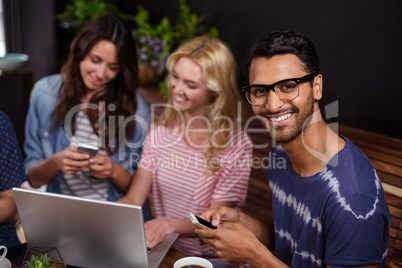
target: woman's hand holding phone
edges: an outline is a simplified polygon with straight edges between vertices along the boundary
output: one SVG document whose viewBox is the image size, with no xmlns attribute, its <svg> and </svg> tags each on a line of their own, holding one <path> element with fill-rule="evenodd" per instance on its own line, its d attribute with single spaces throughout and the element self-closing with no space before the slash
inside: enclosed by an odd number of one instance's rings
<svg viewBox="0 0 402 268">
<path fill-rule="evenodd" d="M 70 146 L 65 149 L 64 150 L 59 152 L 54 155 L 57 159 L 58 166 L 59 170 L 60 170 L 67 174 L 73 174 L 84 169 L 89 167 L 89 160 L 90 156 L 87 154 L 85 154 L 77 152 L 77 147 L 73 146 Z"/>
<path fill-rule="evenodd" d="M 113 162 L 109 156 L 99 155 L 97 155 L 99 150 L 99 148 L 95 146 L 89 145 L 80 145 L 76 150 L 77 153 L 83 154 L 88 156 L 89 157 L 84 160 L 89 160 L 89 161 L 87 165 L 90 169 L 90 174 L 95 177 L 102 179 L 106 179 L 111 177 L 112 176 L 113 168 Z"/>
<path fill-rule="evenodd" d="M 79 153 L 84 154 L 88 154 L 90 158 L 94 157 L 98 153 L 99 149 L 98 147 L 90 145 L 81 145 L 75 150 Z"/>
<path fill-rule="evenodd" d="M 95 177 L 102 179 L 105 179 L 113 177 L 114 166 L 115 164 L 109 156 L 103 156 L 99 155 L 94 157 L 89 160 L 90 174 Z"/>
</svg>

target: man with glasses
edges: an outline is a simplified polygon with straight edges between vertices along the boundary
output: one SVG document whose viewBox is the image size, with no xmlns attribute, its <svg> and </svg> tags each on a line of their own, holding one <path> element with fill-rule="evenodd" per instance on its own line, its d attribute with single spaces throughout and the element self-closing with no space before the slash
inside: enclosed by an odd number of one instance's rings
<svg viewBox="0 0 402 268">
<path fill-rule="evenodd" d="M 202 217 L 210 221 L 219 229 L 211 230 L 196 230 L 200 236 L 224 261 L 238 263 L 247 263 L 254 267 L 385 267 L 387 254 L 390 220 L 390 215 L 381 184 L 374 168 L 364 153 L 347 139 L 332 131 L 326 124 L 321 115 L 318 102 L 322 97 L 323 78 L 319 71 L 319 58 L 313 43 L 306 37 L 298 33 L 286 30 L 280 30 L 261 37 L 251 49 L 247 67 L 250 85 L 243 87 L 243 91 L 255 114 L 259 116 L 269 131 L 272 138 L 279 143 L 271 155 L 280 159 L 285 159 L 285 165 L 280 167 L 272 166 L 269 170 L 269 180 L 272 196 L 275 237 L 270 236 L 267 225 L 243 213 L 224 207 L 203 213 Z M 271 252 L 268 248 L 276 250 Z"/>
</svg>

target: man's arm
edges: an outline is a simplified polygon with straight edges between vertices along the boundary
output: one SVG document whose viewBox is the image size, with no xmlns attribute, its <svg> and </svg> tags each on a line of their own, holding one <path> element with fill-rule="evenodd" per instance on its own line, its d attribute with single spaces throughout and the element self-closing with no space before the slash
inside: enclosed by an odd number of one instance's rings
<svg viewBox="0 0 402 268">
<path fill-rule="evenodd" d="M 260 242 L 252 232 L 241 223 L 232 223 L 226 222 L 217 229 L 213 230 L 199 229 L 196 230 L 205 243 L 209 245 L 210 249 L 216 253 L 223 261 L 238 263 L 246 263 L 253 267 L 263 268 L 267 267 L 279 267 L 277 268 L 289 267 L 278 259 L 265 245 Z M 355 268 L 368 268 L 379 267 L 379 265 L 370 265 L 366 266 L 360 266 Z M 331 268 L 333 267 L 327 266 L 327 267 Z"/>
<path fill-rule="evenodd" d="M 274 227 L 273 222 L 263 222 L 248 215 L 242 212 L 236 210 L 230 207 L 223 206 L 216 209 L 212 208 L 204 212 L 201 217 L 211 222 L 215 226 L 219 226 L 226 222 L 238 222 L 242 224 L 246 227 L 265 245 L 272 249 L 274 248 Z"/>
<path fill-rule="evenodd" d="M 263 222 L 242 212 L 240 212 L 240 218 L 239 222 L 241 223 L 249 229 L 258 239 L 260 241 L 271 250 L 274 250 L 275 245 L 274 244 L 274 239 L 275 235 L 274 226 L 273 222 Z"/>
<path fill-rule="evenodd" d="M 11 189 L 0 192 L 0 224 L 6 222 L 7 222 L 15 218 L 17 211 L 16 205 L 12 189 Z"/>
<path fill-rule="evenodd" d="M 270 251 L 267 246 L 272 249 L 274 246 L 274 239 L 273 224 L 264 223 L 250 216 L 229 207 L 222 207 L 206 211 L 200 216 L 209 221 L 219 229 L 213 230 L 196 229 L 197 233 L 209 247 L 225 261 L 253 264 L 256 267 L 265 267 L 262 265 L 275 265 L 281 268 L 279 261 Z"/>
<path fill-rule="evenodd" d="M 218 229 L 213 230 L 199 229 L 196 230 L 197 234 L 201 237 L 204 242 L 209 245 L 210 249 L 216 253 L 224 262 L 247 263 L 253 267 L 288 267 L 277 259 L 271 252 L 257 237 L 253 232 L 240 222 L 226 222 L 218 226 Z M 256 230 L 255 226 L 252 227 Z"/>
</svg>

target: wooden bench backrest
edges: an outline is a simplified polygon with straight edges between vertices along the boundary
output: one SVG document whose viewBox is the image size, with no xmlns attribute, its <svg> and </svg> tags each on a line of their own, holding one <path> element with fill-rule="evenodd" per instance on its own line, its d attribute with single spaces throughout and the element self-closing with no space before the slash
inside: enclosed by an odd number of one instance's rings
<svg viewBox="0 0 402 268">
<path fill-rule="evenodd" d="M 354 143 L 368 156 L 376 170 L 384 189 L 386 199 L 391 215 L 391 219 L 390 236 L 387 263 L 387 267 L 402 267 L 402 139 L 399 139 L 359 129 L 341 125 L 339 129 L 340 133 L 351 140 Z"/>
</svg>

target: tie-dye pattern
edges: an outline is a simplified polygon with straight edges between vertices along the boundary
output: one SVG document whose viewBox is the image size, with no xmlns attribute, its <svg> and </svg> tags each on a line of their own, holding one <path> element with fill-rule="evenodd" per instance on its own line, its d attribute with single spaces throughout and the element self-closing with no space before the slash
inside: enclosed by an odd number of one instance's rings
<svg viewBox="0 0 402 268">
<path fill-rule="evenodd" d="M 342 267 L 378 263 L 381 267 L 385 267 L 387 251 L 390 216 L 380 181 L 373 167 L 366 156 L 354 145 L 345 138 L 346 146 L 338 154 L 339 162 L 337 166 L 329 165 L 316 175 L 309 177 L 301 177 L 296 174 L 291 167 L 291 163 L 282 147 L 278 146 L 271 155 L 277 158 L 281 157 L 285 158 L 287 165 L 283 168 L 270 168 L 269 178 L 272 195 L 276 234 L 276 256 L 292 267 L 323 267 L 327 265 Z"/>
</svg>

